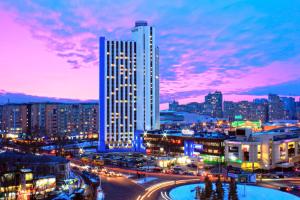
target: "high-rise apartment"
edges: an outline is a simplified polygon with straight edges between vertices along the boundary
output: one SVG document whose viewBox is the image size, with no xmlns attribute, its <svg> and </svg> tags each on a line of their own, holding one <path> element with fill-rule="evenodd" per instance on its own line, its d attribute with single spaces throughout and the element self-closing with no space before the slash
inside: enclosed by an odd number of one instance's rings
<svg viewBox="0 0 300 200">
<path fill-rule="evenodd" d="M 284 106 L 283 102 L 278 95 L 274 94 L 269 94 L 268 97 L 269 104 L 268 109 L 268 113 L 269 121 L 284 119 Z"/>
<path fill-rule="evenodd" d="M 296 118 L 296 105 L 295 98 L 291 97 L 281 97 L 281 101 L 283 102 L 284 110 L 284 119 L 289 120 L 295 120 Z"/>
<path fill-rule="evenodd" d="M 99 110 L 100 114 L 99 133 L 99 150 L 104 151 L 108 149 L 131 149 L 135 131 L 141 131 L 159 129 L 159 59 L 158 48 L 156 45 L 155 28 L 149 25 L 144 21 L 137 21 L 132 31 L 132 40 L 128 41 L 118 40 L 108 40 L 104 37 L 100 37 L 99 65 L 100 69 L 100 83 Z"/>
<path fill-rule="evenodd" d="M 209 93 L 209 94 L 205 96 L 204 110 L 204 114 L 208 115 L 212 117 L 221 118 L 223 117 L 223 97 L 221 92 L 219 91 L 217 91 L 213 93 Z"/>
</svg>

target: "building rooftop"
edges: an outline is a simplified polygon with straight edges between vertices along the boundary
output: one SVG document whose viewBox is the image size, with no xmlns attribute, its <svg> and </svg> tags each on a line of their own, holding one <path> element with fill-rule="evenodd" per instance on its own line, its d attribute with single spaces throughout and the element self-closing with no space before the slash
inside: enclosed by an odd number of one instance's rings
<svg viewBox="0 0 300 200">
<path fill-rule="evenodd" d="M 210 133 L 206 132 L 197 132 L 193 134 L 185 134 L 180 130 L 165 130 L 163 131 L 159 130 L 161 131 L 149 132 L 148 130 L 147 134 L 156 135 L 164 137 L 172 136 L 175 137 L 182 137 L 197 138 L 214 139 L 223 139 L 230 138 L 226 135 L 221 133 L 215 132 Z"/>
<path fill-rule="evenodd" d="M 40 155 L 28 154 L 17 152 L 11 152 L 8 151 L 0 153 L 0 163 L 17 163 L 15 162 L 24 163 L 65 163 L 69 162 L 68 160 L 62 157 L 45 155 Z"/>
<path fill-rule="evenodd" d="M 147 21 L 143 20 L 140 20 L 135 22 L 135 27 L 143 26 L 147 26 L 148 25 Z"/>
</svg>

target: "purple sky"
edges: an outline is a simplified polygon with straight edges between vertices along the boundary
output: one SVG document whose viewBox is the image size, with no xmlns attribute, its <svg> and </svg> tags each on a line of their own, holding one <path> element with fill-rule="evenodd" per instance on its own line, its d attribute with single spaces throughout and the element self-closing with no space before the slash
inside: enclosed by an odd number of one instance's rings
<svg viewBox="0 0 300 200">
<path fill-rule="evenodd" d="M 160 49 L 160 60 L 161 102 L 165 103 L 174 99 L 184 102 L 197 101 L 203 101 L 203 96 L 211 91 L 220 90 L 225 94 L 225 100 L 241 100 L 264 96 L 269 93 L 300 97 L 300 1 L 265 0 L 247 1 L 186 1 L 171 1 L 167 0 L 149 1 L 129 0 L 125 1 L 113 0 L 57 1 L 49 0 L 23 1 L 7 1 L 0 1 L 0 66 L 1 70 L 0 87 L 0 94 L 11 93 L 23 93 L 27 95 L 77 99 L 98 99 L 98 37 L 103 35 L 111 39 L 130 39 L 130 30 L 136 20 L 146 20 L 157 28 L 158 42 Z"/>
</svg>

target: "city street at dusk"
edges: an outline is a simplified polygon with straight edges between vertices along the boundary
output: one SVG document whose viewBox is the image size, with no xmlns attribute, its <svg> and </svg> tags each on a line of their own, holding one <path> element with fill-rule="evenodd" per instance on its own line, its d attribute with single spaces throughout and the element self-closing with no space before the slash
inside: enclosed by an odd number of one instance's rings
<svg viewBox="0 0 300 200">
<path fill-rule="evenodd" d="M 300 0 L 257 0 L 249 1 L 229 0 L 225 1 L 209 0 L 163 0 L 157 1 L 137 0 L 0 0 L 0 200 L 300 200 L 300 4 Z"/>
</svg>

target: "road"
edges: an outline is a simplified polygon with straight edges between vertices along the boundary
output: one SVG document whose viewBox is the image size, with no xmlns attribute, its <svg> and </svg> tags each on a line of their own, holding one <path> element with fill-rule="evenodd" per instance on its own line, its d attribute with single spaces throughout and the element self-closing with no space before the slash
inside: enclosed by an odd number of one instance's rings
<svg viewBox="0 0 300 200">
<path fill-rule="evenodd" d="M 296 186 L 300 186 L 300 177 L 294 177 L 290 178 L 274 179 L 265 179 L 260 182 L 259 180 L 257 184 L 258 185 L 269 188 L 278 189 L 280 187 L 287 187 Z M 300 197 L 300 191 L 291 191 L 290 193 L 294 194 Z"/>
<path fill-rule="evenodd" d="M 125 177 L 109 177 L 101 176 L 102 182 L 102 187 L 105 195 L 105 199 L 110 200 L 133 200 L 137 198 L 140 194 L 144 193 L 145 189 L 145 188 L 135 183 L 129 179 Z"/>
<path fill-rule="evenodd" d="M 168 190 L 173 187 L 183 184 L 194 183 L 203 181 L 203 177 L 190 176 L 184 175 L 179 175 L 158 173 L 146 172 L 139 172 L 137 173 L 144 174 L 148 177 L 155 177 L 158 179 L 142 185 L 137 184 L 131 179 L 124 177 L 111 177 L 101 176 L 102 180 L 102 187 L 105 194 L 105 199 L 128 200 L 170 200 L 167 194 Z M 263 179 L 261 183 L 258 179 L 257 185 L 270 188 L 277 189 L 282 186 L 289 186 L 300 185 L 300 178 L 296 177 L 295 178 L 273 179 Z M 109 170 L 129 175 L 129 174 L 133 175 L 137 174 L 136 170 L 105 166 Z M 300 196 L 300 191 L 293 191 L 289 193 L 291 193 Z M 176 179 L 176 185 L 174 184 Z"/>
</svg>

